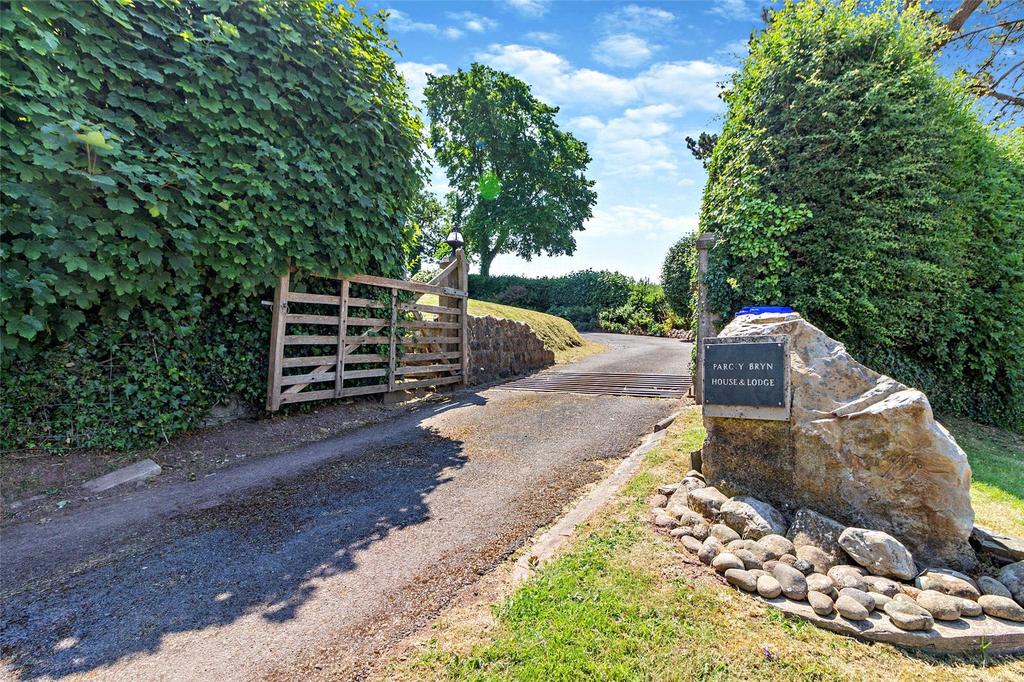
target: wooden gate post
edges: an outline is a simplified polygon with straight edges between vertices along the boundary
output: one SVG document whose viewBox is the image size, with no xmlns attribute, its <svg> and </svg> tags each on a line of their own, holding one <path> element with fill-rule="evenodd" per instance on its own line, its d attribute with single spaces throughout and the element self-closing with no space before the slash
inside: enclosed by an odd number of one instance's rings
<svg viewBox="0 0 1024 682">
<path fill-rule="evenodd" d="M 460 340 L 462 375 L 462 385 L 468 385 L 470 378 L 468 321 L 468 296 L 460 298 Z M 458 261 L 456 287 L 460 290 L 468 293 L 468 265 L 464 251 L 461 247 L 455 254 Z"/>
<path fill-rule="evenodd" d="M 704 233 L 698 237 L 696 244 L 698 258 L 697 269 L 698 309 L 698 319 L 696 339 L 697 346 L 696 363 L 694 370 L 694 397 L 697 404 L 703 404 L 703 342 L 705 338 L 711 338 L 716 335 L 714 325 L 717 316 L 710 313 L 707 308 L 707 287 L 706 278 L 708 270 L 708 250 L 719 240 L 716 233 Z"/>
<path fill-rule="evenodd" d="M 284 341 L 286 325 L 287 307 L 291 267 L 289 262 L 284 273 L 279 279 L 275 290 L 272 314 L 272 322 L 269 352 L 267 402 L 266 406 L 268 411 L 276 411 L 280 408 L 281 395 L 282 365 Z"/>
</svg>

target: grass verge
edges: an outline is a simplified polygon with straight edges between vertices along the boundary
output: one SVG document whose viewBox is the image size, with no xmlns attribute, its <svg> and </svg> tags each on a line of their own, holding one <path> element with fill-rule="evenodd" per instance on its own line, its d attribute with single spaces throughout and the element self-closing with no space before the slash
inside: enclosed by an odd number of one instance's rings
<svg viewBox="0 0 1024 682">
<path fill-rule="evenodd" d="M 976 524 L 1003 534 L 1024 537 L 1024 435 L 975 423 L 965 419 L 950 419 L 946 424 L 960 445 L 966 451 L 972 470 L 971 498 L 976 517 Z"/>
<path fill-rule="evenodd" d="M 527 309 L 471 299 L 468 307 L 470 315 L 481 317 L 487 316 L 503 319 L 507 319 L 525 323 L 534 331 L 548 349 L 554 352 L 556 363 L 572 362 L 581 358 L 604 350 L 605 346 L 585 340 L 567 319 Z M 421 297 L 420 302 L 427 305 L 437 305 L 437 295 L 429 294 Z"/>
<path fill-rule="evenodd" d="M 789 618 L 773 608 L 735 591 L 667 538 L 652 531 L 647 520 L 647 500 L 658 483 L 678 480 L 684 472 L 680 455 L 698 448 L 704 436 L 697 407 L 691 409 L 673 425 L 667 438 L 647 455 L 640 472 L 604 511 L 583 527 L 571 547 L 530 581 L 491 605 L 481 602 L 471 609 L 447 615 L 435 623 L 433 635 L 415 654 L 387 668 L 386 679 L 481 680 L 868 680 L 1018 680 L 1024 678 L 1024 661 L 987 659 L 982 652 L 970 656 L 937 658 L 884 645 L 862 643 Z"/>
</svg>

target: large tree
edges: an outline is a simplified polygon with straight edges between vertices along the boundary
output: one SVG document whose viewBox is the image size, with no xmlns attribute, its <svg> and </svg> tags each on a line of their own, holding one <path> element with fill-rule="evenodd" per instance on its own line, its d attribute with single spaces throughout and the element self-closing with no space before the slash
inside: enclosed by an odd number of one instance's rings
<svg viewBox="0 0 1024 682">
<path fill-rule="evenodd" d="M 452 75 L 429 76 L 425 90 L 426 108 L 431 121 L 430 138 L 437 160 L 444 168 L 454 193 L 454 219 L 465 235 L 468 252 L 479 259 L 481 275 L 488 275 L 492 261 L 500 253 L 513 253 L 527 260 L 536 255 L 570 255 L 576 250 L 574 232 L 584 230 L 583 223 L 590 217 L 597 197 L 585 172 L 591 159 L 585 143 L 559 128 L 554 119 L 559 109 L 534 98 L 523 81 L 483 65 L 473 64 L 469 70 L 459 70 Z M 493 176 L 501 184 L 497 196 L 493 196 Z"/>
<path fill-rule="evenodd" d="M 968 84 L 972 92 L 983 98 L 983 102 L 993 120 L 1011 124 L 1024 113 L 1024 59 L 1021 54 L 1021 46 L 1024 42 L 1024 5 L 1018 0 L 960 0 L 946 12 L 935 13 L 944 30 L 933 45 L 934 49 L 942 49 L 947 59 L 956 63 L 958 73 Z"/>
<path fill-rule="evenodd" d="M 415 241 L 408 268 L 413 274 L 422 269 L 424 265 L 438 263 L 450 254 L 450 248 L 446 241 L 452 227 L 452 195 L 441 199 L 428 190 L 422 190 L 409 208 L 408 220 L 415 235 Z"/>
</svg>

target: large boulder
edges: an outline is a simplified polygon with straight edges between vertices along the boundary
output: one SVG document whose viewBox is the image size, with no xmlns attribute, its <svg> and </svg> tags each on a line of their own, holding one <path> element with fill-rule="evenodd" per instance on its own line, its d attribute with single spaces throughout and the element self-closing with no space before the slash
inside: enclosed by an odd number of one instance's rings
<svg viewBox="0 0 1024 682">
<path fill-rule="evenodd" d="M 914 555 L 961 569 L 972 569 L 977 561 L 968 542 L 974 518 L 969 495 L 971 473 L 965 453 L 933 416 L 927 396 L 855 361 L 842 345 L 796 314 L 740 315 L 722 330 L 721 337 L 789 336 L 791 412 L 788 422 L 704 416 L 707 434 L 702 453 L 702 471 L 708 483 L 728 495 L 751 494 L 784 509 L 811 508 L 847 525 L 880 530 L 901 539 Z"/>
</svg>

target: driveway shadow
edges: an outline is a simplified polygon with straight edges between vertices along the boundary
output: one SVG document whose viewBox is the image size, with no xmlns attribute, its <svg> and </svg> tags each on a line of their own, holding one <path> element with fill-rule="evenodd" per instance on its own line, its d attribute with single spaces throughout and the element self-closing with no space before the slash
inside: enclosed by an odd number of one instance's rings
<svg viewBox="0 0 1024 682">
<path fill-rule="evenodd" d="M 165 635 L 225 625 L 251 613 L 276 624 L 295 618 L 299 609 L 316 593 L 315 579 L 354 570 L 359 552 L 398 530 L 430 519 L 425 497 L 448 481 L 466 460 L 462 442 L 447 439 L 421 426 L 377 451 L 342 456 L 294 478 L 229 499 L 216 507 L 183 515 L 124 539 L 133 549 L 109 563 L 56 581 L 43 589 L 30 589 L 8 597 L 0 607 L 0 655 L 15 678 L 60 677 L 107 667 L 130 655 L 158 651 Z M 429 411 L 443 411 L 459 404 L 429 406 Z"/>
</svg>

